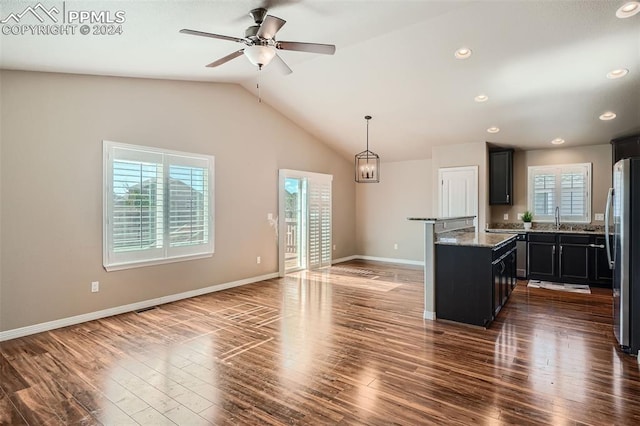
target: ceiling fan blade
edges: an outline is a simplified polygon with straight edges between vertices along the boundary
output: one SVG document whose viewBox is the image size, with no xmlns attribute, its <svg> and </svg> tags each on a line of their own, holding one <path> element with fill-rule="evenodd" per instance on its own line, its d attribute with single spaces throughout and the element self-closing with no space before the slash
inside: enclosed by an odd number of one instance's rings
<svg viewBox="0 0 640 426">
<path fill-rule="evenodd" d="M 266 9 L 270 9 L 273 7 L 282 6 L 280 5 L 294 4 L 300 2 L 300 0 L 263 0 L 260 6 Z"/>
<path fill-rule="evenodd" d="M 277 53 L 272 60 L 271 64 L 274 64 L 274 67 L 278 69 L 281 72 L 286 75 L 290 74 L 293 72 L 291 69 Z"/>
<path fill-rule="evenodd" d="M 267 15 L 261 25 L 257 33 L 258 37 L 266 39 L 272 39 L 279 30 L 286 22 L 286 21 L 280 18 L 271 15 Z"/>
<path fill-rule="evenodd" d="M 181 29 L 179 32 L 184 34 L 193 35 L 212 38 L 245 43 L 246 39 L 216 34 L 199 31 L 195 30 L 185 29 Z"/>
<path fill-rule="evenodd" d="M 335 45 L 314 43 L 293 42 L 287 41 L 280 41 L 275 44 L 277 49 L 285 50 L 298 51 L 323 54 L 332 55 L 334 54 L 336 49 Z"/>
<path fill-rule="evenodd" d="M 241 49 L 237 51 L 230 54 L 211 63 L 205 66 L 208 67 L 216 67 L 225 63 L 237 57 L 242 55 L 245 49 Z"/>
</svg>

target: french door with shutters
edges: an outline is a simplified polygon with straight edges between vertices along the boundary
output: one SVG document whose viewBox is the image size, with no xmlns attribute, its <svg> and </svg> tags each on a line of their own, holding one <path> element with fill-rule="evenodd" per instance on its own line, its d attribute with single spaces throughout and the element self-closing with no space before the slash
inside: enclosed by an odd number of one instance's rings
<svg viewBox="0 0 640 426">
<path fill-rule="evenodd" d="M 302 269 L 315 269 L 331 265 L 332 255 L 332 222 L 331 217 L 332 175 L 282 169 L 279 172 L 279 227 L 279 275 L 283 277 L 286 272 Z M 298 232 L 296 252 L 292 253 L 290 241 L 292 232 Z M 305 189 L 296 195 L 296 203 L 290 202 L 295 186 Z M 295 255 L 298 260 L 292 261 Z M 297 218 L 294 223 L 293 217 Z M 295 215 L 292 210 L 296 210 Z"/>
</svg>

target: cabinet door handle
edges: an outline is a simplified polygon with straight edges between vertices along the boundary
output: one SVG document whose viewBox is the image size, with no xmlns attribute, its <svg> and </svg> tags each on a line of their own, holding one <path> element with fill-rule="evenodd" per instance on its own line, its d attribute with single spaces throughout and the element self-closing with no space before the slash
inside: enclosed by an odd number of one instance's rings
<svg viewBox="0 0 640 426">
<path fill-rule="evenodd" d="M 603 249 L 607 247 L 603 244 L 597 245 L 599 244 L 589 244 L 589 247 L 596 248 L 598 248 Z"/>
<path fill-rule="evenodd" d="M 559 258 L 559 274 L 562 275 L 563 271 L 562 265 L 563 257 L 562 255 L 563 247 L 564 246 L 560 245 Z"/>
<path fill-rule="evenodd" d="M 506 198 L 507 203 L 509 203 L 510 199 L 510 195 L 508 194 L 507 193 Z"/>
</svg>

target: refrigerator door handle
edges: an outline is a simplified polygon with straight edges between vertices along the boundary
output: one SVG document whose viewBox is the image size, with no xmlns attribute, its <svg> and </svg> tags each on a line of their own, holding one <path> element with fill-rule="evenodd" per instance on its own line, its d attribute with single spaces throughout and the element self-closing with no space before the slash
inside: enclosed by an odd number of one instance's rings
<svg viewBox="0 0 640 426">
<path fill-rule="evenodd" d="M 605 243 L 609 267 L 612 271 L 614 268 L 614 262 L 612 259 L 610 243 L 610 234 L 609 230 L 610 226 L 610 215 L 611 207 L 613 199 L 613 195 L 614 189 L 610 187 L 607 196 L 607 201 L 605 211 Z"/>
</svg>

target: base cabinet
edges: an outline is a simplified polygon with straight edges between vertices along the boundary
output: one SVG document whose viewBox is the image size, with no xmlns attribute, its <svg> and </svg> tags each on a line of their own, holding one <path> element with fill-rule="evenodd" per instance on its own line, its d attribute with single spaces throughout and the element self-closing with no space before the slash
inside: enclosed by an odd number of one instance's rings
<svg viewBox="0 0 640 426">
<path fill-rule="evenodd" d="M 516 285 L 516 245 L 515 238 L 497 247 L 460 246 L 440 244 L 436 245 L 436 312 L 437 318 L 486 327 L 491 323 L 507 301 L 509 296 Z"/>
<path fill-rule="evenodd" d="M 612 286 L 613 272 L 610 268 L 607 254 L 605 237 L 596 237 L 591 248 L 590 256 L 593 261 L 591 262 L 592 268 L 590 272 L 590 281 L 595 284 L 610 286 Z"/>
<path fill-rule="evenodd" d="M 559 277 L 561 282 L 570 282 L 574 281 L 579 283 L 583 283 L 589 280 L 589 254 L 591 237 L 580 235 L 558 235 L 558 267 Z"/>
<path fill-rule="evenodd" d="M 528 275 L 530 279 L 547 280 L 551 281 L 557 279 L 557 267 L 556 252 L 557 240 L 555 235 L 543 234 L 529 234 L 527 251 L 528 259 Z"/>
<path fill-rule="evenodd" d="M 604 237 L 592 235 L 560 234 L 546 233 L 531 233 L 528 237 L 528 256 L 529 278 L 539 280 L 579 284 L 587 284 L 601 286 L 611 286 L 611 275 L 606 258 L 606 250 L 604 244 Z"/>
</svg>

